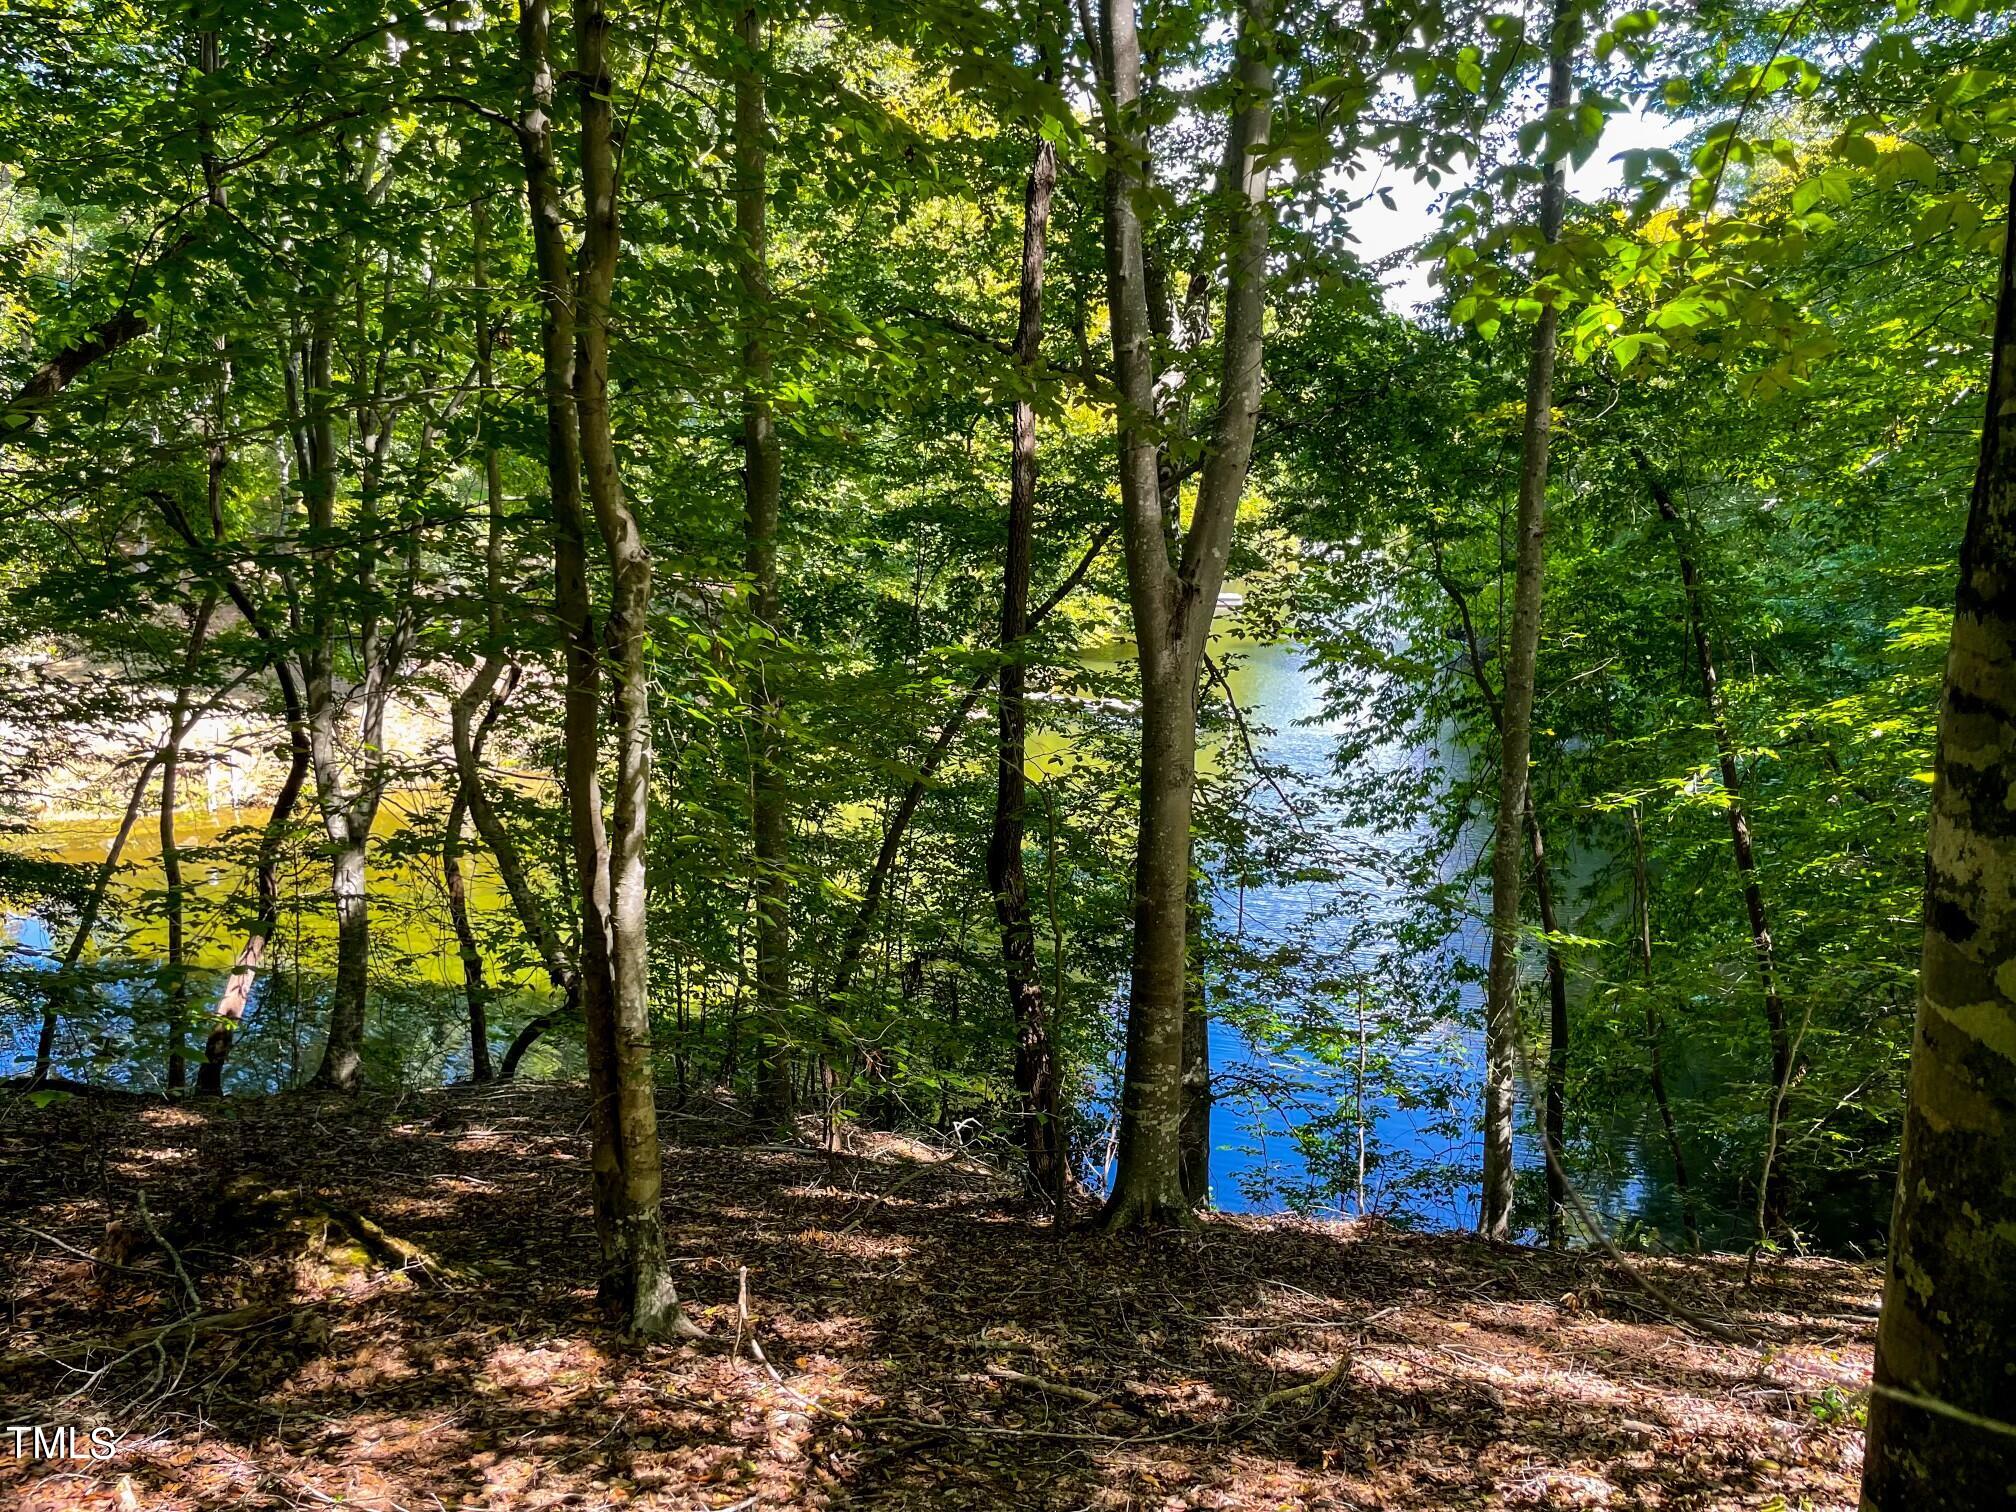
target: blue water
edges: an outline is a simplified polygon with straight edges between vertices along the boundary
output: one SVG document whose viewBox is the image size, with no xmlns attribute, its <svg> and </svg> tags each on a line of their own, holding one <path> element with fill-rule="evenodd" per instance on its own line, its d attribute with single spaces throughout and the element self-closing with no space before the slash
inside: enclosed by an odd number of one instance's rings
<svg viewBox="0 0 2016 1512">
<path fill-rule="evenodd" d="M 1232 677 L 1262 766 L 1280 769 L 1276 784 L 1255 788 L 1251 801 L 1304 839 L 1300 850 L 1331 858 L 1327 878 L 1257 877 L 1221 857 L 1207 859 L 1212 925 L 1238 956 L 1272 961 L 1300 947 L 1306 960 L 1294 974 L 1274 969 L 1207 972 L 1215 1089 L 1211 1196 L 1226 1211 L 1271 1211 L 1290 1206 L 1323 1215 L 1372 1213 L 1429 1227 L 1470 1228 L 1477 1219 L 1482 1148 L 1477 1116 L 1483 1072 L 1481 976 L 1488 948 L 1488 887 L 1461 888 L 1485 836 L 1467 829 L 1451 848 L 1422 819 L 1354 827 L 1319 791 L 1334 767 L 1340 736 L 1363 725 L 1377 685 L 1329 702 L 1299 647 L 1275 645 L 1239 649 Z M 1437 782 L 1434 743 L 1374 744 L 1356 754 L 1354 767 L 1394 793 Z M 1634 1211 L 1644 1197 L 1644 1174 L 1628 1166 L 1623 1172 L 1582 1173 L 1589 1196 L 1611 1211 Z M 1514 1154 L 1521 1172 L 1542 1171 L 1545 1159 L 1523 1107 Z M 1454 886 L 1444 914 L 1423 912 L 1424 882 Z M 1307 1025 L 1283 1036 L 1280 1018 Z M 1367 1164 L 1361 1185 L 1358 1159 L 1361 1134 Z M 1254 1008 L 1276 1010 L 1256 1025 Z"/>
</svg>

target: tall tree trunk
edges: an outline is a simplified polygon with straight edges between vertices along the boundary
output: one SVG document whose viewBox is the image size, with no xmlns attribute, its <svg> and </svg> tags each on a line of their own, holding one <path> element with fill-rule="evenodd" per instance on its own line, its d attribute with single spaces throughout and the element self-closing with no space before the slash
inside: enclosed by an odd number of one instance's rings
<svg viewBox="0 0 2016 1512">
<path fill-rule="evenodd" d="M 1771 1062 L 1768 1151 L 1760 1177 L 1758 1226 L 1760 1242 L 1783 1218 L 1783 1195 L 1775 1164 L 1777 1133 L 1794 1071 L 1792 1035 L 1776 975 L 1773 943 L 1743 793 L 1738 761 L 1712 650 L 1698 569 L 1686 541 L 1682 518 L 1669 488 L 1640 450 L 1633 453 L 1660 514 L 1673 535 L 1682 582 L 1689 628 L 1725 796 L 1725 811 L 1763 996 Z"/>
<path fill-rule="evenodd" d="M 1207 1202 L 1210 1188 L 1209 1168 L 1212 1106 L 1208 1005 L 1202 957 L 1202 909 L 1199 901 L 1197 881 L 1194 873 L 1186 900 L 1186 967 L 1183 1033 L 1182 1114 L 1179 1136 L 1182 1188 L 1186 1199 L 1194 1208 Z"/>
<path fill-rule="evenodd" d="M 2016 235 L 2005 241 L 1980 459 L 1961 557 L 1955 621 L 1947 660 L 1928 842 L 1925 929 L 1908 1103 L 1870 1408 L 1861 1505 L 1871 1512 L 1948 1512 L 2007 1505 L 2016 1479 L 2016 1423 L 2010 1407 L 2016 1371 L 2016 1030 L 2016 827 L 2008 797 L 2016 783 L 2016 387 Z"/>
<path fill-rule="evenodd" d="M 624 495 L 614 449 L 609 402 L 609 312 L 620 243 L 608 14 L 600 0 L 576 0 L 574 11 L 585 223 L 577 295 L 575 396 L 584 477 L 613 580 L 605 632 L 613 690 L 616 787 L 607 839 L 611 986 L 608 1023 L 590 1038 L 590 1053 L 606 1056 L 608 1101 L 598 1105 L 595 1165 L 600 1185 L 605 1248 L 602 1299 L 627 1333 L 649 1337 L 697 1333 L 682 1315 L 666 1258 L 660 1201 L 662 1177 L 650 1016 L 646 861 L 651 763 L 647 638 L 652 589 L 652 564 L 638 523 Z"/>
<path fill-rule="evenodd" d="M 47 1080 L 51 1073 L 56 1035 L 60 1017 L 59 1002 L 70 995 L 72 988 L 70 978 L 96 924 L 113 876 L 117 873 L 124 850 L 144 806 L 146 790 L 162 757 L 158 748 L 147 757 L 140 768 L 119 825 L 98 870 L 67 949 L 56 984 L 50 988 L 39 1031 L 35 1061 L 30 1080 L 31 1089 Z"/>
<path fill-rule="evenodd" d="M 1687 1167 L 1665 1081 L 1663 1063 L 1663 1028 L 1654 993 L 1653 952 L 1649 881 L 1641 819 L 1635 804 L 1631 811 L 1635 926 L 1642 977 L 1649 1081 L 1675 1173 L 1675 1186 L 1681 1203 L 1683 1224 L 1690 1248 L 1700 1250 L 1700 1236 Z"/>
<path fill-rule="evenodd" d="M 572 960 L 531 882 L 521 852 L 487 797 L 474 736 L 477 708 L 503 672 L 505 658 L 493 655 L 451 707 L 451 731 L 462 792 L 477 830 L 490 851 L 520 920 L 552 982 L 566 995 L 563 1008 L 538 1015 L 521 1027 L 498 1067 L 499 1080 L 512 1080 L 531 1045 L 561 1017 L 579 1014 L 585 1026 L 606 1021 L 609 992 L 607 857 L 599 795 L 599 659 L 587 579 L 585 518 L 580 495 L 579 436 L 573 397 L 575 353 L 570 263 L 552 148 L 553 80 L 549 54 L 550 12 L 544 3 L 520 7 L 520 43 L 528 94 L 517 125 L 525 172 L 541 308 L 542 378 L 546 417 L 546 457 L 555 562 L 556 614 L 563 631 L 563 758 L 569 831 L 561 862 L 563 880 L 571 862 L 579 906 L 578 951 Z"/>
<path fill-rule="evenodd" d="M 332 895 L 337 931 L 337 963 L 323 1057 L 311 1081 L 314 1086 L 345 1092 L 355 1091 L 361 1084 L 366 1004 L 368 999 L 369 917 L 367 882 L 367 842 L 353 836 L 345 824 L 342 835 L 332 843 Z"/>
<path fill-rule="evenodd" d="M 1513 612 L 1506 652 L 1500 747 L 1501 774 L 1492 870 L 1492 916 L 1485 1027 L 1484 1148 L 1479 1230 L 1487 1238 L 1508 1238 L 1514 1191 L 1513 1134 L 1516 1082 L 1522 866 L 1520 834 L 1526 815 L 1536 667 L 1543 593 L 1547 490 L 1558 313 L 1549 303 L 1536 322 L 1527 377 L 1518 500 Z M 1551 22 L 1548 110 L 1565 111 L 1572 102 L 1570 64 L 1575 35 L 1572 12 L 1564 0 L 1557 0 Z M 1565 170 L 1559 157 L 1544 164 L 1539 227 L 1546 246 L 1558 239 L 1565 203 Z"/>
<path fill-rule="evenodd" d="M 470 1081 L 481 1085 L 494 1077 L 489 1047 L 487 1004 L 489 994 L 480 946 L 474 934 L 467 904 L 465 869 L 462 860 L 462 833 L 468 804 L 459 789 L 452 803 L 442 841 L 442 865 L 444 884 L 463 974 L 470 1043 Z"/>
<path fill-rule="evenodd" d="M 475 332 L 476 380 L 480 395 L 486 510 L 484 569 L 485 655 L 470 683 L 451 703 L 451 745 L 456 757 L 457 785 L 443 837 L 442 860 L 445 887 L 462 965 L 470 1032 L 472 1082 L 492 1080 L 487 1004 L 489 995 L 481 953 L 469 917 L 462 855 L 462 828 L 473 802 L 483 802 L 480 757 L 483 741 L 514 689 L 518 672 L 514 665 L 504 689 L 491 694 L 506 664 L 503 594 L 503 489 L 500 451 L 495 442 L 490 405 L 494 388 L 493 343 L 487 281 L 487 212 L 481 199 L 472 206 L 473 282 L 479 297 Z M 472 709 L 486 697 L 492 698 L 480 721 L 472 730 Z"/>
<path fill-rule="evenodd" d="M 306 658 L 307 723 L 319 804 L 330 849 L 332 896 L 337 928 L 337 962 L 323 1055 L 311 1084 L 332 1090 L 352 1092 L 360 1085 L 370 954 L 366 862 L 370 822 L 358 826 L 358 799 L 344 770 L 337 734 L 343 706 L 336 689 L 338 567 L 335 559 L 336 443 L 330 409 L 332 339 L 319 323 L 308 340 L 303 416 L 308 466 L 301 480 L 309 526 L 318 543 L 311 550 L 310 638 Z"/>
<path fill-rule="evenodd" d="M 194 721 L 191 711 L 195 678 L 218 598 L 215 588 L 206 591 L 191 619 L 188 640 L 171 710 L 167 735 L 160 753 L 159 835 L 166 921 L 167 1024 L 168 1038 L 166 1086 L 172 1091 L 186 1086 L 187 983 L 186 978 L 186 914 L 177 824 L 178 783 L 183 743 Z"/>
<path fill-rule="evenodd" d="M 545 0 L 524 0 L 520 7 L 519 42 L 526 83 L 518 127 L 526 178 L 541 310 L 542 376 L 546 413 L 546 458 L 555 561 L 556 613 L 564 634 L 563 750 L 574 883 L 580 917 L 578 966 L 595 1146 L 595 1209 L 604 1267 L 621 1269 L 615 1224 L 622 1196 L 603 1148 L 616 1138 L 608 847 L 601 806 L 599 766 L 600 657 L 587 574 L 587 522 L 581 491 L 581 438 L 576 406 L 575 292 L 554 149 L 555 81 L 550 52 L 550 9 Z"/>
<path fill-rule="evenodd" d="M 1140 111 L 1141 51 L 1132 0 L 1101 0 L 1102 114 L 1108 160 L 1104 206 L 1110 315 L 1117 377 L 1122 530 L 1143 692 L 1139 827 L 1134 883 L 1134 934 L 1116 1178 L 1101 1224 L 1110 1229 L 1190 1221 L 1182 1184 L 1180 1144 L 1186 980 L 1186 892 L 1191 874 L 1190 823 L 1195 774 L 1196 688 L 1250 461 L 1262 390 L 1261 353 L 1267 278 L 1269 142 L 1273 99 L 1272 22 L 1270 0 L 1250 0 L 1242 7 L 1227 176 L 1229 235 L 1225 329 L 1217 411 L 1191 523 L 1174 564 L 1158 475 L 1150 324 L 1138 206 L 1147 156 Z"/>
<path fill-rule="evenodd" d="M 988 885 L 994 900 L 1010 1014 L 1017 1034 L 1014 1067 L 1025 1150 L 1032 1182 L 1062 1216 L 1070 1162 L 1061 1117 L 1059 1081 L 1040 978 L 1023 853 L 1027 788 L 1026 673 L 1021 643 L 1027 631 L 1038 465 L 1037 415 L 1031 399 L 1019 396 L 1013 407 L 1011 469 L 999 634 L 1002 662 L 998 673 L 996 795 L 986 861 Z M 1041 355 L 1047 229 L 1057 178 L 1055 146 L 1039 140 L 1027 184 L 1015 354 L 1024 383 L 1033 383 Z"/>
<path fill-rule="evenodd" d="M 733 132 L 738 274 L 743 338 L 742 379 L 746 569 L 749 575 L 749 612 L 757 627 L 757 650 L 749 701 L 749 720 L 754 735 L 750 776 L 754 863 L 755 976 L 760 1027 L 755 1110 L 759 1120 L 776 1128 L 790 1123 L 794 1100 L 789 1038 L 791 1000 L 789 826 L 781 713 L 767 648 L 775 644 L 780 622 L 776 545 L 781 503 L 781 455 L 771 402 L 772 360 L 768 339 L 772 297 L 767 274 L 767 113 L 763 24 L 753 4 L 738 13 Z"/>
<path fill-rule="evenodd" d="M 1543 931 L 1550 937 L 1545 956 L 1550 1012 L 1544 1127 L 1555 1157 L 1547 1162 L 1548 1241 L 1556 1247 L 1562 1242 L 1568 1201 L 1564 1151 L 1566 1092 L 1570 1040 L 1564 960 L 1553 939 L 1560 931 L 1544 836 L 1529 781 L 1524 800 L 1524 827 L 1535 876 L 1535 894 Z M 1467 595 L 1444 567 L 1439 544 L 1430 543 L 1434 554 L 1433 574 L 1457 610 L 1469 670 L 1494 729 L 1503 735 L 1504 709 L 1488 671 Z"/>
</svg>

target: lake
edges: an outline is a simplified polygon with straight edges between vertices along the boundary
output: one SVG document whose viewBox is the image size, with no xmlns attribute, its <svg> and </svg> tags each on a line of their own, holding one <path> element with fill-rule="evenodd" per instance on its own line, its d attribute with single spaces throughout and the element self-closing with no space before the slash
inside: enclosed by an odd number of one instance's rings
<svg viewBox="0 0 2016 1512">
<path fill-rule="evenodd" d="M 1211 1054 L 1220 1101 L 1214 1116 L 1212 1201 L 1228 1211 L 1370 1212 L 1429 1227 L 1467 1227 L 1475 1223 L 1480 1142 L 1475 1126 L 1482 1067 L 1480 990 L 1471 978 L 1487 950 L 1488 895 L 1466 898 L 1442 934 L 1422 935 L 1415 891 L 1400 876 L 1429 835 L 1351 826 L 1319 801 L 1303 806 L 1329 774 L 1345 710 L 1325 710 L 1321 687 L 1296 646 L 1218 645 L 1261 763 L 1278 770 L 1281 791 L 1258 789 L 1251 799 L 1347 863 L 1325 878 L 1280 880 L 1238 858 L 1207 851 L 1210 908 L 1219 949 L 1207 974 L 1212 1010 Z M 410 1084 L 466 1077 L 468 1059 L 460 971 L 433 856 L 399 853 L 400 804 L 433 801 L 417 795 L 389 800 L 380 821 L 373 885 L 375 950 L 400 968 L 374 987 L 368 1058 L 376 1079 Z M 160 1084 L 163 926 L 152 920 L 121 933 L 117 910 L 160 888 L 151 823 L 136 830 L 90 966 L 101 1011 L 89 1021 L 65 1022 L 58 1062 L 64 1073 L 132 1087 Z M 306 850 L 285 869 L 282 886 L 310 904 L 276 971 L 262 978 L 228 1069 L 227 1090 L 243 1095 L 289 1087 L 315 1067 L 332 933 L 313 903 L 325 883 L 323 864 Z M 186 813 L 182 825 L 195 949 L 189 997 L 202 1002 L 228 965 L 249 890 L 246 849 L 262 813 Z M 1608 1110 L 1598 1138 L 1575 1140 L 1575 1154 L 1608 1149 L 1604 1166 L 1575 1162 L 1586 1195 L 1612 1218 L 1678 1232 L 1673 1196 L 1649 1147 L 1644 1108 Z M 62 952 L 41 919 L 16 913 L 4 923 L 12 946 L 0 985 L 0 1067 L 17 1074 L 31 1064 L 39 999 L 35 979 Z M 552 1000 L 541 979 L 529 972 L 504 987 L 489 1009 L 500 1041 Z M 103 856 L 109 824 L 52 825 L 36 838 L 71 861 Z M 579 1074 L 578 1037 L 549 1035 L 525 1066 L 528 1075 Z M 1417 777 L 1434 753 L 1418 747 L 1377 747 L 1367 757 L 1380 774 Z M 507 911 L 495 878 L 479 863 L 472 866 L 471 903 L 479 919 Z M 1515 1156 L 1523 1172 L 1538 1173 L 1543 1161 L 1524 1107 Z M 1470 833 L 1439 864 L 1445 881 L 1464 875 L 1482 834 Z M 1097 1179 L 1104 1151 L 1087 1150 L 1088 1173 Z"/>
</svg>

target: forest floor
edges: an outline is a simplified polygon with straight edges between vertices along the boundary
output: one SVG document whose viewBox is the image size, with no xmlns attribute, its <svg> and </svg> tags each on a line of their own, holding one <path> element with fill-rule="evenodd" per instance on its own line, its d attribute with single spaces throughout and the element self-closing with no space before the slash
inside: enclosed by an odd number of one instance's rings
<svg viewBox="0 0 2016 1512">
<path fill-rule="evenodd" d="M 79 1508 L 658 1509 L 1287 1509 L 1540 1507 L 1820 1509 L 1853 1507 L 1879 1277 L 1870 1267 L 1816 1260 L 1767 1262 L 1747 1286 L 1740 1257 L 1636 1262 L 1665 1298 L 1656 1302 L 1605 1260 L 1366 1225 L 1213 1216 L 1194 1233 L 1111 1240 L 1034 1223 L 1013 1182 L 893 1138 L 846 1157 L 762 1144 L 721 1116 L 668 1113 L 666 1213 L 682 1291 L 707 1341 L 639 1348 L 618 1344 L 597 1323 L 581 1091 L 531 1085 L 338 1100 L 301 1095 L 208 1107 L 79 1097 L 39 1109 L 0 1095 L 0 1269 L 11 1326 L 0 1365 L 0 1504 L 26 1512 Z M 76 1428 L 77 1458 L 14 1454 L 9 1425 Z M 110 1458 L 90 1460 L 92 1427 L 118 1439 Z"/>
</svg>

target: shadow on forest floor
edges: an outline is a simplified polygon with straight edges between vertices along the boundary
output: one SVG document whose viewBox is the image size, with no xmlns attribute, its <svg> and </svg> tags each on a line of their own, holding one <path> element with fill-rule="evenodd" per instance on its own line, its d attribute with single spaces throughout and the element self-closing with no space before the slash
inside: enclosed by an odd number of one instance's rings
<svg viewBox="0 0 2016 1512">
<path fill-rule="evenodd" d="M 1670 1297 L 1734 1323 L 1756 1341 L 1739 1347 L 1657 1318 L 1607 1261 L 1368 1226 L 1214 1217 L 1198 1233 L 1118 1241 L 1033 1227 L 1012 1185 L 964 1162 L 928 1168 L 898 1139 L 851 1158 L 754 1145 L 731 1123 L 668 1115 L 666 1212 L 683 1291 L 709 1342 L 635 1349 L 614 1344 L 596 1323 L 581 1091 L 528 1085 L 334 1100 L 300 1096 L 200 1107 L 78 1098 L 44 1110 L 0 1105 L 0 1230 L 10 1334 L 0 1366 L 0 1422 L 93 1428 L 124 1435 L 112 1459 L 18 1460 L 0 1436 L 0 1500 L 25 1509 L 114 1508 L 1032 1508 L 1851 1507 L 1861 1456 L 1857 1394 L 1866 1383 L 1879 1278 L 1871 1267 L 1819 1261 L 1771 1263 L 1746 1290 L 1740 1259 L 1646 1262 Z M 754 1332 L 780 1379 L 736 1353 L 738 1271 L 747 1266 Z"/>
</svg>

